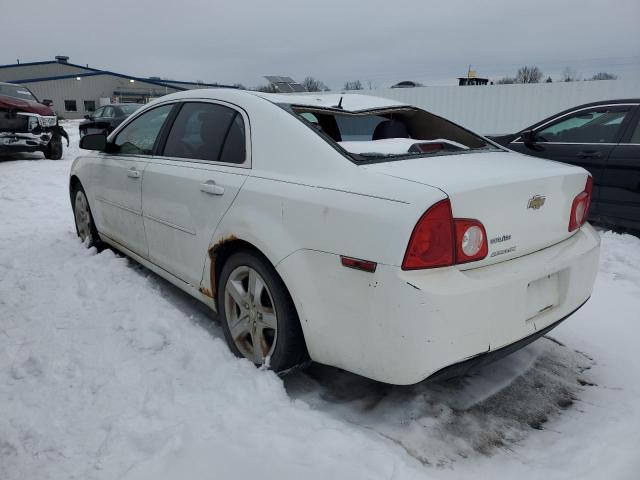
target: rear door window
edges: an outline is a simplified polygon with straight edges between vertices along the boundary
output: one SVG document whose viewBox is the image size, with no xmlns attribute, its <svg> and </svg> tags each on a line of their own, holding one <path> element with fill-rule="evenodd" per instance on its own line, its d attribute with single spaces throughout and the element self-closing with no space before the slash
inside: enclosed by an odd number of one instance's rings
<svg viewBox="0 0 640 480">
<path fill-rule="evenodd" d="M 219 104 L 193 102 L 184 104 L 176 118 L 167 139 L 163 154 L 163 156 L 240 164 L 245 161 L 245 137 L 244 122 L 240 113 L 231 108 Z"/>
</svg>

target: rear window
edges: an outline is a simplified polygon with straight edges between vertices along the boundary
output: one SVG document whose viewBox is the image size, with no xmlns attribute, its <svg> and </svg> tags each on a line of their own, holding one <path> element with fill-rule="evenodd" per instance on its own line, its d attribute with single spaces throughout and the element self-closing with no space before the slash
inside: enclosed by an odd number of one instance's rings
<svg viewBox="0 0 640 480">
<path fill-rule="evenodd" d="M 142 105 L 138 104 L 132 104 L 130 105 L 124 105 L 120 106 L 121 110 L 125 113 L 124 114 L 128 116 L 132 114 L 139 109 Z"/>
<path fill-rule="evenodd" d="M 464 153 L 481 149 L 496 149 L 497 147 L 475 134 L 442 118 L 420 109 L 407 107 L 352 113 L 331 109 L 321 109 L 292 106 L 291 109 L 295 115 L 336 147 L 355 161 L 361 163 L 387 161 L 415 157 Z"/>
</svg>

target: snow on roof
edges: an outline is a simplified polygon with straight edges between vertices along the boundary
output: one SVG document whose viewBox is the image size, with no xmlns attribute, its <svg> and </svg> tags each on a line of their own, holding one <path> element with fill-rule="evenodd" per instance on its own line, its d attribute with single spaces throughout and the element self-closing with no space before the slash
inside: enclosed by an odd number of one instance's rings
<svg viewBox="0 0 640 480">
<path fill-rule="evenodd" d="M 323 108 L 336 108 L 342 98 L 342 110 L 352 112 L 392 107 L 407 106 L 407 104 L 393 100 L 374 96 L 357 94 L 306 94 L 302 95 L 286 94 L 276 94 L 257 92 L 249 92 L 255 95 L 266 99 L 274 103 L 279 104 L 301 105 L 305 106 Z"/>
</svg>

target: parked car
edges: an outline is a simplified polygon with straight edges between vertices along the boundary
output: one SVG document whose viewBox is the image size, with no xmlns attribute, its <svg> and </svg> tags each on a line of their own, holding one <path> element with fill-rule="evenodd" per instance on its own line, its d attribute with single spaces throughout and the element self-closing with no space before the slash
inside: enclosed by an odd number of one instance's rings
<svg viewBox="0 0 640 480">
<path fill-rule="evenodd" d="M 599 258 L 599 235 L 585 221 L 591 194 L 591 176 L 582 168 L 537 159 L 508 151 L 434 114 L 393 100 L 357 95 L 282 95 L 226 89 L 181 91 L 151 102 L 126 120 L 110 135 L 86 135 L 79 146 L 86 151 L 71 166 L 69 189 L 78 234 L 89 246 L 103 242 L 121 251 L 216 310 L 231 351 L 256 363 L 283 372 L 310 359 L 384 382 L 403 385 L 461 374 L 521 347 L 549 331 L 581 307 L 591 295 Z"/>
<path fill-rule="evenodd" d="M 128 117 L 141 107 L 141 104 L 129 103 L 113 104 L 100 107 L 91 115 L 85 115 L 85 119 L 79 124 L 79 132 L 81 137 L 87 134 L 104 133 L 108 135 Z"/>
<path fill-rule="evenodd" d="M 52 102 L 45 99 L 41 104 L 31 91 L 23 85 L 6 83 L 0 83 L 0 154 L 42 151 L 46 158 L 56 160 L 61 158 L 63 153 L 62 137 L 66 137 L 68 145 L 68 136 L 64 129 L 58 124 L 58 118 L 51 108 Z"/>
<path fill-rule="evenodd" d="M 591 173 L 594 184 L 590 220 L 609 226 L 640 230 L 640 118 L 639 99 L 603 101 L 582 105 L 566 110 L 539 122 L 517 133 L 489 138 L 515 151 L 583 167 Z"/>
</svg>

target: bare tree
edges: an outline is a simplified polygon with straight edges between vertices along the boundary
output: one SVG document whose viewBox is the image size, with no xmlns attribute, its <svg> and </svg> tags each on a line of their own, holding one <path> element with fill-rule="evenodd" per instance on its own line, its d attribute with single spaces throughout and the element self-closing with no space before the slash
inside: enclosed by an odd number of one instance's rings
<svg viewBox="0 0 640 480">
<path fill-rule="evenodd" d="M 360 80 L 357 80 L 353 81 L 349 81 L 345 82 L 343 89 L 346 90 L 363 90 L 363 86 Z"/>
<path fill-rule="evenodd" d="M 496 81 L 495 83 L 499 85 L 508 84 L 515 84 L 516 82 L 516 78 L 506 76 L 502 78 L 497 80 Z"/>
<path fill-rule="evenodd" d="M 307 92 L 311 92 L 328 91 L 329 89 L 323 82 L 310 76 L 308 76 L 302 81 L 301 85 L 306 88 Z"/>
<path fill-rule="evenodd" d="M 519 68 L 515 77 L 516 83 L 522 84 L 535 83 L 539 83 L 543 76 L 542 72 L 540 70 L 537 66 L 524 66 Z"/>
<path fill-rule="evenodd" d="M 553 81 L 551 77 L 549 75 L 545 81 L 545 83 L 552 83 Z"/>
<path fill-rule="evenodd" d="M 617 75 L 606 72 L 601 72 L 594 74 L 591 78 L 591 80 L 615 80 L 619 77 Z"/>
<path fill-rule="evenodd" d="M 579 77 L 575 69 L 574 69 L 570 67 L 565 67 L 562 72 L 562 74 L 561 81 L 566 82 L 572 82 L 579 81 Z"/>
</svg>

